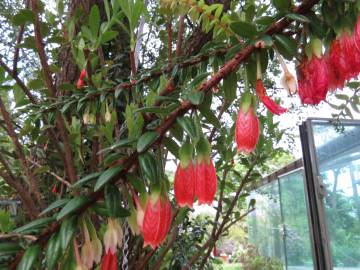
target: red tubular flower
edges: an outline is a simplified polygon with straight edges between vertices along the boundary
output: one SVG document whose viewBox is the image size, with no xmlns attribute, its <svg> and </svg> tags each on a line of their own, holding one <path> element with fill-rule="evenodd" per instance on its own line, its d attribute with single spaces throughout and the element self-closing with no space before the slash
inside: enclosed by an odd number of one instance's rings
<svg viewBox="0 0 360 270">
<path fill-rule="evenodd" d="M 195 194 L 198 199 L 198 204 L 207 204 L 211 205 L 214 199 L 216 193 L 217 185 L 217 181 L 216 170 L 213 163 L 211 159 L 211 146 L 209 142 L 205 137 L 201 137 L 198 142 L 196 147 L 197 149 L 197 158 L 195 168 L 196 179 L 195 182 Z"/>
<path fill-rule="evenodd" d="M 159 195 L 151 195 L 148 199 L 146 204 L 143 222 L 142 227 L 142 232 L 144 240 L 144 246 L 150 245 L 154 249 L 162 243 L 165 239 L 168 232 L 170 228 L 171 222 L 171 204 L 167 198 L 163 198 Z"/>
<path fill-rule="evenodd" d="M 174 183 L 174 189 L 175 197 L 177 204 L 181 207 L 187 206 L 192 208 L 193 203 L 195 196 L 195 170 L 192 161 L 192 156 L 193 148 L 191 144 L 187 142 L 180 149 L 179 154 L 180 158 L 180 162 L 178 166 L 175 174 Z"/>
<path fill-rule="evenodd" d="M 239 152 L 250 153 L 254 150 L 257 144 L 259 137 L 260 126 L 259 121 L 254 112 L 254 108 L 250 105 L 250 106 L 246 112 L 242 106 L 241 106 L 237 117 L 235 129 L 235 137 L 237 148 Z"/>
<path fill-rule="evenodd" d="M 196 176 L 195 193 L 198 199 L 199 205 L 204 204 L 211 205 L 214 199 L 216 193 L 217 187 L 217 181 L 216 170 L 213 163 L 210 157 L 208 160 L 204 159 L 197 160 L 196 167 Z"/>
<path fill-rule="evenodd" d="M 359 14 L 355 28 L 353 34 L 354 45 L 356 48 L 359 54 L 360 52 L 360 16 Z"/>
<path fill-rule="evenodd" d="M 78 87 L 76 88 L 80 90 L 81 89 L 84 87 L 84 80 L 80 79 L 77 81 L 76 87 Z"/>
<path fill-rule="evenodd" d="M 79 77 L 80 80 L 84 80 L 86 76 L 86 74 L 87 74 L 85 69 L 82 69 L 82 70 Z"/>
<path fill-rule="evenodd" d="M 258 96 L 263 103 L 269 111 L 270 111 L 274 114 L 279 115 L 286 112 L 288 110 L 284 108 L 283 108 L 268 96 L 266 95 L 266 91 L 262 81 L 261 79 L 258 79 L 256 83 L 256 92 Z"/>
<path fill-rule="evenodd" d="M 104 255 L 100 270 L 117 270 L 117 258 L 116 253 L 112 253 L 110 250 Z"/>
<path fill-rule="evenodd" d="M 330 74 L 329 72 L 327 59 L 323 57 L 319 58 L 315 55 L 309 60 L 305 59 L 299 66 L 297 70 L 298 80 L 298 90 L 300 98 L 303 104 L 319 104 L 323 100 L 325 100 L 329 87 L 329 78 Z"/>
<path fill-rule="evenodd" d="M 342 33 L 340 37 L 333 41 L 330 47 L 329 60 L 328 64 L 331 72 L 330 77 L 330 88 L 333 89 L 339 88 L 343 88 L 345 81 L 349 80 L 353 78 L 357 77 L 360 71 L 360 50 L 356 49 L 359 48 L 357 41 L 357 33 L 358 29 L 355 28 L 355 31 L 352 37 L 346 32 Z"/>
<path fill-rule="evenodd" d="M 175 174 L 174 185 L 175 198 L 177 203 L 180 207 L 188 206 L 188 207 L 192 208 L 195 195 L 195 172 L 194 167 L 192 163 L 192 161 L 190 161 L 188 165 L 184 168 L 181 163 L 178 166 Z"/>
</svg>

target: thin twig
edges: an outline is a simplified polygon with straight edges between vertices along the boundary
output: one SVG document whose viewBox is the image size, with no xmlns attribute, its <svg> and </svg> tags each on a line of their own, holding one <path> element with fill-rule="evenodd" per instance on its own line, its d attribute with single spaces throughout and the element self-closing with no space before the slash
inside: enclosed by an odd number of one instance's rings
<svg viewBox="0 0 360 270">
<path fill-rule="evenodd" d="M 63 178 L 53 172 L 47 171 L 46 173 L 50 174 L 55 177 L 58 181 L 64 184 L 69 187 L 71 186 L 71 184 Z M 31 163 L 39 168 L 43 167 L 43 166 L 34 161 L 33 161 L 29 159 L 28 158 L 29 163 L 30 161 Z"/>
</svg>

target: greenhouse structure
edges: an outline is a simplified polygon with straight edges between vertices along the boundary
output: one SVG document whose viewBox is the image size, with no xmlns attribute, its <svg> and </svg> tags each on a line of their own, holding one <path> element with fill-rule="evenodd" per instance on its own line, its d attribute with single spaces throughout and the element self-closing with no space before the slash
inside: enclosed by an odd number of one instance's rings
<svg viewBox="0 0 360 270">
<path fill-rule="evenodd" d="M 248 222 L 249 228 L 249 241 L 257 247 L 262 255 L 279 259 L 286 269 L 292 270 L 315 269 L 319 270 L 328 269 L 339 269 L 356 270 L 360 269 L 360 200 L 359 196 L 360 188 L 360 121 L 351 120 L 338 123 L 325 119 L 309 119 L 300 126 L 300 135 L 302 144 L 303 158 L 296 161 L 270 175 L 263 179 L 261 185 L 254 190 L 251 197 L 256 200 L 256 209 L 251 215 Z"/>
</svg>

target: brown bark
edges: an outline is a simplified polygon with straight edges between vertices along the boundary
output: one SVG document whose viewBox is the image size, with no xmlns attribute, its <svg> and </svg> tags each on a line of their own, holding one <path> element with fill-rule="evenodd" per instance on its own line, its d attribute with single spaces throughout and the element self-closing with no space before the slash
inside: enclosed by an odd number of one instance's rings
<svg viewBox="0 0 360 270">
<path fill-rule="evenodd" d="M 23 150 L 23 146 L 19 143 L 18 137 L 15 131 L 9 114 L 6 109 L 5 105 L 0 96 L 0 111 L 4 121 L 6 125 L 6 131 L 11 139 L 14 145 L 16 154 L 20 161 L 23 170 L 29 182 L 29 185 L 31 190 L 35 196 L 37 201 L 40 205 L 40 206 L 43 205 L 43 201 L 42 201 L 40 192 L 38 187 L 37 182 L 31 169 L 27 161 L 25 154 Z"/>
</svg>

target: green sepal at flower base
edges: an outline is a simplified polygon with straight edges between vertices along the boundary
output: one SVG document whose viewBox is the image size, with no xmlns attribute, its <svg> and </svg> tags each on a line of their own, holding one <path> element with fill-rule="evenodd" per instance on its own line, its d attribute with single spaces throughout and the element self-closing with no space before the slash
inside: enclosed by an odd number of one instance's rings
<svg viewBox="0 0 360 270">
<path fill-rule="evenodd" d="M 197 156 L 197 160 L 198 162 L 205 161 L 206 163 L 210 163 L 211 157 L 210 159 L 211 153 L 211 145 L 208 140 L 204 137 L 202 136 L 196 145 Z"/>
<path fill-rule="evenodd" d="M 250 91 L 247 91 L 243 93 L 240 100 L 240 107 L 243 113 L 246 114 L 250 108 L 255 109 L 256 107 L 256 97 L 253 95 L 252 95 Z"/>
<path fill-rule="evenodd" d="M 193 145 L 189 142 L 185 142 L 181 147 L 179 150 L 179 152 L 180 164 L 182 168 L 186 168 L 192 160 L 193 154 Z"/>
</svg>

